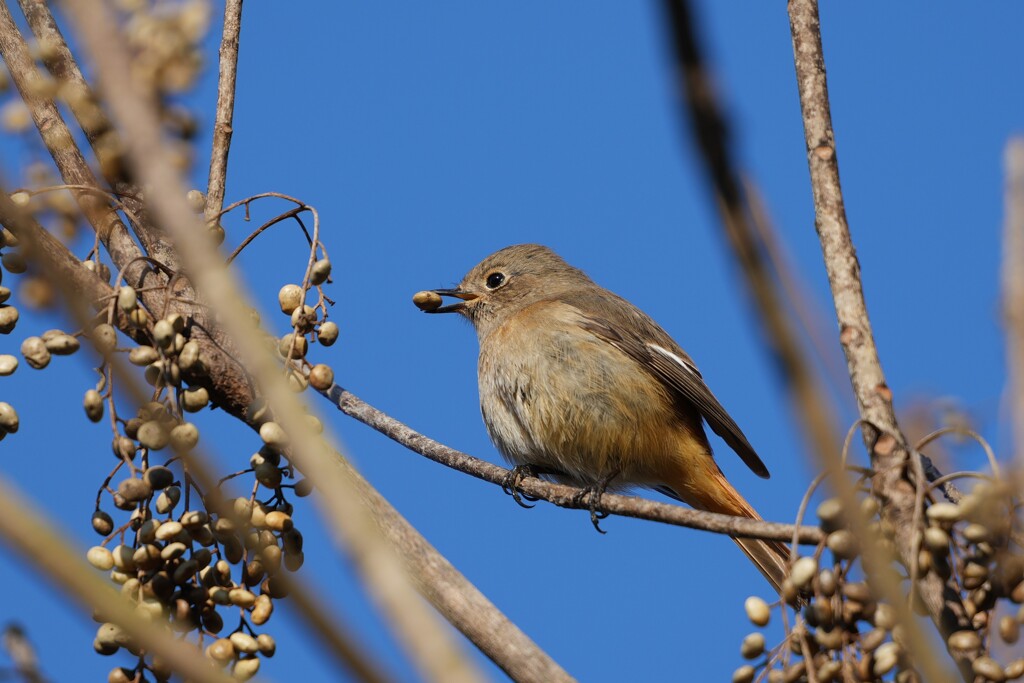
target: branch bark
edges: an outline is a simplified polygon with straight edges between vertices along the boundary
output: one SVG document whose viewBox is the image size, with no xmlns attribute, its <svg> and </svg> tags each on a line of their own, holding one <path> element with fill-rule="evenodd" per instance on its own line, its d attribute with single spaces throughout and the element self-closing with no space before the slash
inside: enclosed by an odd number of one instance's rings
<svg viewBox="0 0 1024 683">
<path fill-rule="evenodd" d="M 66 99 L 71 110 L 93 148 L 112 130 L 111 122 L 96 101 L 91 88 L 81 72 L 47 4 L 47 0 L 19 0 L 19 4 L 33 33 L 40 45 L 46 45 L 42 59 L 49 72 L 63 85 L 69 85 L 71 89 Z"/>
<path fill-rule="evenodd" d="M 218 219 L 224 200 L 229 150 L 233 130 L 232 126 L 241 22 L 242 0 L 226 0 L 225 5 L 222 39 L 219 52 L 219 72 L 218 91 L 205 211 L 205 217 L 208 222 Z"/>
<path fill-rule="evenodd" d="M 1007 337 L 1006 346 L 1011 415 L 1013 446 L 1018 471 L 1024 471 L 1024 138 L 1016 137 L 1008 141 L 1005 152 L 1005 220 L 1003 244 L 1002 284 L 1003 292 L 1004 321 Z"/>
<path fill-rule="evenodd" d="M 51 97 L 45 94 L 44 79 L 38 71 L 30 54 L 28 46 L 17 27 L 5 3 L 0 3 L 0 51 L 18 91 L 29 110 L 33 120 L 65 183 L 71 185 L 85 185 L 101 188 Z M 128 263 L 141 254 L 128 229 L 110 205 L 90 193 L 74 192 L 75 196 L 86 217 L 115 262 Z M 142 284 L 136 279 L 144 269 L 141 263 L 129 276 L 133 286 Z"/>
<path fill-rule="evenodd" d="M 798 88 L 801 104 L 818 233 L 834 301 L 842 345 L 860 414 L 865 423 L 863 433 L 875 473 L 872 482 L 873 493 L 882 504 L 882 513 L 892 526 L 901 563 L 909 569 L 916 561 L 916 537 L 920 530 L 915 489 L 904 473 L 911 453 L 896 421 L 891 392 L 885 380 L 869 320 L 861 282 L 860 269 L 848 227 L 840 184 L 816 0 L 790 0 L 788 4 Z M 957 630 L 971 628 L 957 590 L 943 582 L 935 573 L 929 573 L 920 579 L 915 589 L 944 639 Z M 974 679 L 968 661 L 952 652 L 966 681 Z M 925 655 L 916 659 L 922 667 L 935 667 Z M 942 670 L 937 670 L 929 679 L 943 677 Z"/>
</svg>

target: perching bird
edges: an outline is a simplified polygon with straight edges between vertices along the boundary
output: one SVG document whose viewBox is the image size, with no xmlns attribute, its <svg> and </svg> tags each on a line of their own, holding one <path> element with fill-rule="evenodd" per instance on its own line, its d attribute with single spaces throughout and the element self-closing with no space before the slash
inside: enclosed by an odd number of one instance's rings
<svg viewBox="0 0 1024 683">
<path fill-rule="evenodd" d="M 720 436 L 759 477 L 768 478 L 769 472 L 742 432 L 708 388 L 692 359 L 646 313 L 596 283 L 544 246 L 527 244 L 507 247 L 485 258 L 465 276 L 457 288 L 420 293 L 417 304 L 431 313 L 460 313 L 474 324 L 480 343 L 478 374 L 481 410 L 491 440 L 520 477 L 525 470 L 598 491 L 635 486 L 654 489 L 701 510 L 758 519 L 759 515 L 729 483 L 714 460 L 701 420 Z M 789 549 L 781 542 L 735 538 L 736 542 L 778 591 L 787 573 Z M 440 296 L 456 297 L 462 301 L 442 307 Z"/>
</svg>

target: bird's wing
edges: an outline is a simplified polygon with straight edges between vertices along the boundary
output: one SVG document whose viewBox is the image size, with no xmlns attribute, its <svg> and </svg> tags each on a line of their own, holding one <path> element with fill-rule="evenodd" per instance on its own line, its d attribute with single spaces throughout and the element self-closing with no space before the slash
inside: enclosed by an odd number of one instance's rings
<svg viewBox="0 0 1024 683">
<path fill-rule="evenodd" d="M 692 359 L 655 323 L 638 309 L 615 295 L 609 295 L 615 299 L 615 313 L 625 318 L 616 324 L 597 315 L 589 315 L 580 309 L 581 325 L 590 332 L 606 340 L 639 363 L 674 394 L 681 397 L 696 408 L 713 431 L 725 441 L 754 473 L 763 478 L 770 476 L 767 468 L 738 426 L 725 410 L 707 386 Z M 618 304 L 623 304 L 629 308 L 624 309 Z"/>
</svg>

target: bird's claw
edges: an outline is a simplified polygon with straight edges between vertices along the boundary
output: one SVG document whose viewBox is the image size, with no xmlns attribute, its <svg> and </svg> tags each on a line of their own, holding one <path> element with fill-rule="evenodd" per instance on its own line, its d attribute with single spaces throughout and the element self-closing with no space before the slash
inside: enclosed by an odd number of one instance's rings
<svg viewBox="0 0 1024 683">
<path fill-rule="evenodd" d="M 607 534 L 600 526 L 600 521 L 608 517 L 610 513 L 600 509 L 602 498 L 612 480 L 619 474 L 619 471 L 615 471 L 595 484 L 585 487 L 573 498 L 576 505 L 583 506 L 586 498 L 586 507 L 590 514 L 590 520 L 595 529 L 602 534 Z"/>
<path fill-rule="evenodd" d="M 535 467 L 529 464 L 516 466 L 506 474 L 501 483 L 501 488 L 506 494 L 511 495 L 516 503 L 522 507 L 527 508 L 532 508 L 536 506 L 524 502 L 524 500 L 531 501 L 535 501 L 539 499 L 519 491 L 519 484 L 527 477 L 537 477 L 538 473 Z"/>
</svg>

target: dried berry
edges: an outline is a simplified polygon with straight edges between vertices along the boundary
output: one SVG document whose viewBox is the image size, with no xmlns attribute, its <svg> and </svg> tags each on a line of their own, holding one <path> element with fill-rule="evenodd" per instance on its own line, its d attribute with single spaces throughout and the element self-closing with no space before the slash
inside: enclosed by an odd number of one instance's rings
<svg viewBox="0 0 1024 683">
<path fill-rule="evenodd" d="M 317 339 L 323 346 L 328 347 L 335 343 L 339 334 L 339 329 L 335 322 L 328 321 L 321 324 L 317 333 Z"/>
<path fill-rule="evenodd" d="M 280 289 L 278 296 L 279 305 L 282 312 L 289 315 L 301 305 L 304 297 L 303 289 L 299 286 L 294 284 L 287 284 Z"/>
<path fill-rule="evenodd" d="M 315 389 L 323 391 L 328 389 L 334 384 L 334 374 L 332 368 L 324 364 L 317 364 L 310 370 L 309 377 L 309 382 Z"/>
<path fill-rule="evenodd" d="M 30 367 L 37 369 L 43 369 L 50 363 L 51 355 L 44 342 L 40 337 L 32 336 L 25 339 L 21 346 L 21 351 Z"/>
<path fill-rule="evenodd" d="M 88 419 L 93 422 L 98 422 L 102 419 L 104 412 L 103 399 L 101 394 L 93 389 L 89 389 L 85 394 L 83 402 L 83 406 Z"/>
<path fill-rule="evenodd" d="M 443 301 L 442 296 L 433 291 L 418 291 L 412 298 L 414 304 L 421 310 L 428 312 L 434 311 L 442 305 Z"/>
</svg>

